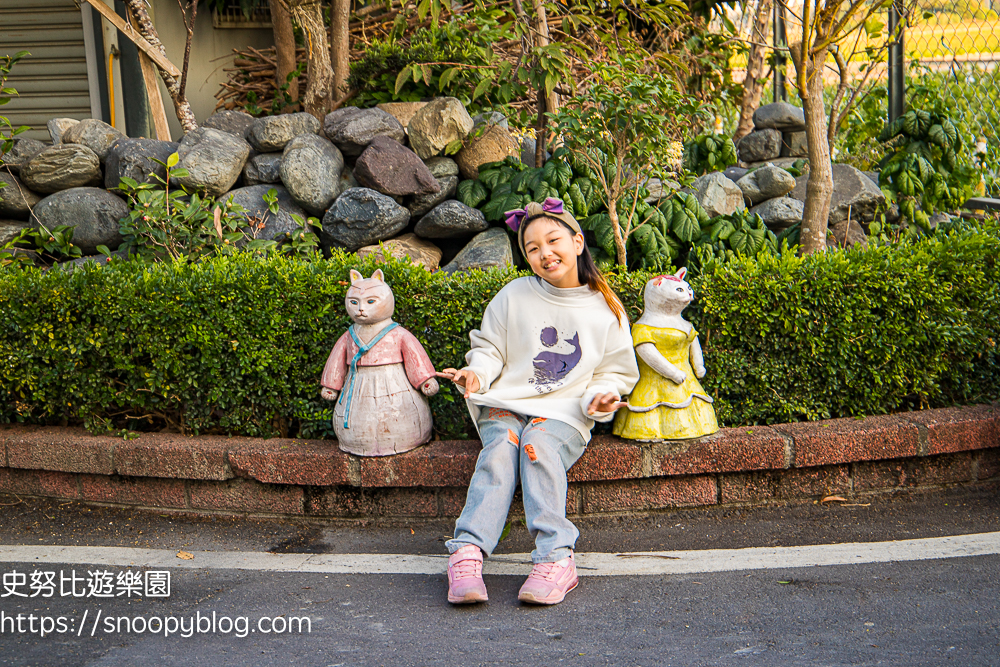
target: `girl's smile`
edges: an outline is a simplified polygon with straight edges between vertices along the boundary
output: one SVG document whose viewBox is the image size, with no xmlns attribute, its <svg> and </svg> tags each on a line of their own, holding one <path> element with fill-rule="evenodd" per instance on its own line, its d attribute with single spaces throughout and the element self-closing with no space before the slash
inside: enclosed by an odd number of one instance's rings
<svg viewBox="0 0 1000 667">
<path fill-rule="evenodd" d="M 527 262 L 534 273 L 556 287 L 563 288 L 578 287 L 582 285 L 578 277 L 577 261 L 584 248 L 583 235 L 575 234 L 558 222 L 549 218 L 540 218 L 529 223 L 529 227 L 524 232 L 524 245 Z"/>
</svg>

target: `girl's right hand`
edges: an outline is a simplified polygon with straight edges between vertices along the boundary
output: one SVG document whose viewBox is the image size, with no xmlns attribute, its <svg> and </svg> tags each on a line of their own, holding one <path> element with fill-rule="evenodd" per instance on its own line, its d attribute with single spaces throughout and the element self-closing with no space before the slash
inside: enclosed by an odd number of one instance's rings
<svg viewBox="0 0 1000 667">
<path fill-rule="evenodd" d="M 470 370 L 457 370 L 453 368 L 447 368 L 442 371 L 435 374 L 439 377 L 453 381 L 457 385 L 464 390 L 464 399 L 470 398 L 471 394 L 479 391 L 480 387 L 480 383 L 476 374 Z"/>
</svg>

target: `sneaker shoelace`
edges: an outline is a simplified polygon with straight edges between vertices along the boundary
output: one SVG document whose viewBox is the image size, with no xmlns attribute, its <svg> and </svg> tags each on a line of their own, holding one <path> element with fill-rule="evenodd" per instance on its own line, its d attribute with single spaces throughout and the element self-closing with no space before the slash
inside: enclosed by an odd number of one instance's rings
<svg viewBox="0 0 1000 667">
<path fill-rule="evenodd" d="M 551 563 L 539 563 L 534 565 L 531 575 L 532 577 L 544 579 L 548 581 L 554 581 L 564 568 L 555 563 Z"/>
<path fill-rule="evenodd" d="M 470 558 L 459 561 L 452 566 L 453 575 L 455 580 L 467 578 L 472 578 L 480 576 L 479 571 L 481 566 L 481 562 L 475 559 Z"/>
</svg>

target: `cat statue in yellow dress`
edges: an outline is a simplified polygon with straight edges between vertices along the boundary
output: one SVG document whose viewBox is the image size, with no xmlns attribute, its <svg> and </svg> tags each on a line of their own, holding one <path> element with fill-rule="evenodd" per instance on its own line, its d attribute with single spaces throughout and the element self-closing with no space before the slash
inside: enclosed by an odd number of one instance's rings
<svg viewBox="0 0 1000 667">
<path fill-rule="evenodd" d="M 641 377 L 628 398 L 628 405 L 617 412 L 613 429 L 614 434 L 624 438 L 643 441 L 690 439 L 714 433 L 719 429 L 712 398 L 706 394 L 698 379 L 705 376 L 704 362 L 697 331 L 680 315 L 693 299 L 693 292 L 685 279 L 687 269 L 681 268 L 676 274 L 659 276 L 647 282 L 644 292 L 644 313 L 631 329 Z"/>
</svg>

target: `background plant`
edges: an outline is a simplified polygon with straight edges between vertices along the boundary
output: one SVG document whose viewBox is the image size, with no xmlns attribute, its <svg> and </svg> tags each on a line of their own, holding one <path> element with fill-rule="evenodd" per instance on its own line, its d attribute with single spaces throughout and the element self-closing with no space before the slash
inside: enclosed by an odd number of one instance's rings
<svg viewBox="0 0 1000 667">
<path fill-rule="evenodd" d="M 730 136 L 712 133 L 703 133 L 684 144 L 683 164 L 685 169 L 696 174 L 702 174 L 715 171 L 721 171 L 738 162 L 735 144 Z"/>
</svg>

